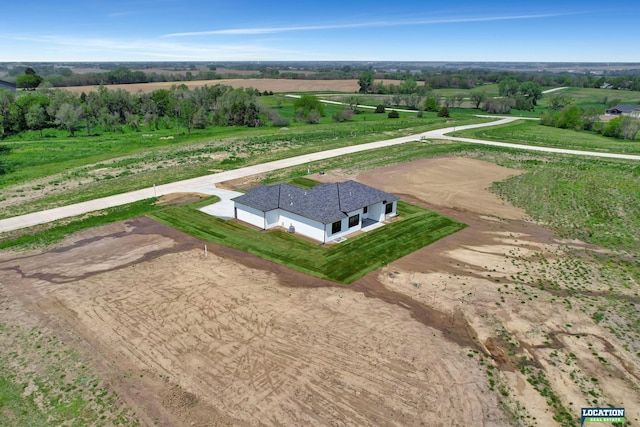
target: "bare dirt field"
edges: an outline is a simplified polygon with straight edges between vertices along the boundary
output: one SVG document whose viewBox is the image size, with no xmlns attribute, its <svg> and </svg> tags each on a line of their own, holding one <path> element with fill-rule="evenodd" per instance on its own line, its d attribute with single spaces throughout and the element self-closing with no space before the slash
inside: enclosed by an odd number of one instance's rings
<svg viewBox="0 0 640 427">
<path fill-rule="evenodd" d="M 235 88 L 247 88 L 252 87 L 260 91 L 287 92 L 322 91 L 357 92 L 359 88 L 357 80 L 311 80 L 277 79 L 221 79 L 217 80 L 210 80 L 175 82 L 159 82 L 149 83 L 109 85 L 108 89 L 123 89 L 132 93 L 148 93 L 160 89 L 168 89 L 172 86 L 184 84 L 191 89 L 205 85 L 212 86 L 218 84 L 231 86 Z M 76 86 L 62 88 L 76 93 L 89 92 L 98 90 L 98 86 Z"/>
<path fill-rule="evenodd" d="M 54 250 L 20 253 L 0 252 L 0 290 L 24 313 L 36 313 L 49 320 L 50 327 L 67 330 L 79 337 L 77 346 L 144 424 L 199 426 L 224 425 L 299 425 L 452 426 L 561 425 L 553 419 L 563 407 L 575 420 L 582 406 L 614 405 L 627 408 L 627 419 L 637 425 L 640 405 L 640 364 L 628 347 L 577 307 L 570 308 L 564 301 L 571 300 L 562 287 L 562 259 L 568 247 L 580 247 L 580 242 L 563 242 L 485 189 L 491 183 L 521 172 L 480 161 L 451 156 L 378 169 L 349 178 L 401 195 L 403 199 L 466 222 L 469 227 L 391 264 L 347 286 L 316 279 L 241 252 L 209 244 L 206 258 L 202 242 L 144 218 L 86 231 L 70 238 Z M 560 287 L 543 289 L 531 285 L 522 277 L 547 279 L 555 274 Z M 322 180 L 336 180 L 348 177 L 339 171 L 328 171 Z M 587 291 L 595 293 L 609 289 L 594 279 Z M 548 396 L 558 396 L 560 408 Z"/>
</svg>

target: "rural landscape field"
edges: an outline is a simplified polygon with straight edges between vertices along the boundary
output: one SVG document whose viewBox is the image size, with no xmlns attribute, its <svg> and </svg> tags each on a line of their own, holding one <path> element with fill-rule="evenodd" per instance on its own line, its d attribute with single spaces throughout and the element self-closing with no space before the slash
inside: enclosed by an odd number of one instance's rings
<svg viewBox="0 0 640 427">
<path fill-rule="evenodd" d="M 42 87 L 16 92 L 0 89 L 0 128 L 0 342 L 0 415 L 7 425 L 313 426 L 580 426 L 580 408 L 626 408 L 624 426 L 640 426 L 640 150 L 638 117 L 605 115 L 613 105 L 640 105 L 638 87 L 606 87 L 593 77 L 589 87 L 568 84 L 567 75 L 505 71 L 490 77 L 485 72 L 456 71 L 456 79 L 487 79 L 473 88 L 433 87 L 444 72 L 424 72 L 422 81 L 412 72 L 357 70 L 357 78 L 261 78 L 240 69 L 225 69 L 229 79 Z M 215 218 L 198 210 L 218 202 L 217 190 L 244 192 L 261 184 L 286 183 L 304 187 L 353 180 L 398 196 L 398 217 L 376 230 L 357 234 L 340 243 L 322 244 L 282 230 L 260 231 L 238 220 Z M 70 75 L 79 80 L 100 70 L 78 66 Z M 23 226 L 11 221 L 34 215 L 45 217 Z M 308 156 L 288 167 L 263 165 Z M 79 206 L 77 213 L 58 215 L 60 207 Z M 38 76 L 36 66 L 21 75 Z M 380 140 L 396 142 L 369 149 Z M 127 194 L 112 206 L 105 201 Z M 79 209 L 95 200 L 98 208 Z M 324 151 L 349 149 L 320 157 Z M 0 78 L 9 79 L 15 64 Z M 154 73 L 168 72 L 157 64 Z"/>
</svg>

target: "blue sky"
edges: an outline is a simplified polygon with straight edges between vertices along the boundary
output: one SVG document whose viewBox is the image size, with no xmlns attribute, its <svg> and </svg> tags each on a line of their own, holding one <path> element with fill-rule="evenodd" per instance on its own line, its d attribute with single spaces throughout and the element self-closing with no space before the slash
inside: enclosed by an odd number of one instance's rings
<svg viewBox="0 0 640 427">
<path fill-rule="evenodd" d="M 570 62 L 640 62 L 640 1 L 570 1 L 427 1 L 342 1 L 196 0 L 31 0 L 26 6 L 16 1 L 5 2 L 0 8 L 0 61 L 303 61 L 323 60 L 366 61 L 525 61 Z"/>
</svg>

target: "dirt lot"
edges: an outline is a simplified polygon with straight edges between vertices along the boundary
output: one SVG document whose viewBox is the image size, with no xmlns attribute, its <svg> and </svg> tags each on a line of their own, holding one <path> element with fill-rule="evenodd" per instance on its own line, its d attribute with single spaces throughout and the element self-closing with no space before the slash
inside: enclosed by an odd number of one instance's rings
<svg viewBox="0 0 640 427">
<path fill-rule="evenodd" d="M 476 160 L 447 157 L 380 169 L 350 178 L 402 195 L 404 199 L 464 221 L 470 227 L 391 264 L 347 287 L 309 277 L 240 252 L 209 244 L 206 258 L 203 243 L 144 218 L 87 231 L 44 253 L 0 253 L 0 287 L 25 313 L 36 312 L 80 337 L 78 346 L 145 424 L 198 426 L 211 425 L 360 425 L 447 426 L 560 425 L 552 419 L 558 410 L 542 394 L 554 393 L 574 419 L 580 407 L 610 404 L 627 408 L 627 419 L 638 424 L 640 369 L 638 359 L 620 342 L 577 307 L 567 309 L 562 289 L 544 291 L 519 280 L 521 275 L 543 275 L 538 267 L 546 260 L 544 274 L 561 273 L 552 261 L 562 258 L 567 245 L 543 228 L 527 220 L 524 213 L 494 197 L 485 187 L 519 172 Z M 331 170 L 321 179 L 338 180 L 348 176 Z M 600 292 L 603 286 L 594 280 L 591 291 Z"/>
<path fill-rule="evenodd" d="M 235 88 L 241 87 L 245 88 L 252 87 L 260 91 L 287 92 L 309 91 L 356 92 L 360 89 L 357 80 L 310 80 L 276 79 L 220 79 L 218 80 L 186 81 L 184 82 L 157 82 L 151 83 L 129 84 L 109 85 L 108 89 L 123 89 L 133 93 L 146 93 L 161 89 L 168 89 L 174 85 L 184 84 L 191 89 L 205 85 L 212 86 L 218 84 L 231 86 Z M 64 89 L 77 93 L 97 91 L 99 86 L 77 86 L 75 87 L 65 87 Z"/>
<path fill-rule="evenodd" d="M 360 87 L 357 79 L 345 80 L 313 80 L 291 79 L 261 79 L 250 78 L 246 79 L 229 79 L 205 80 L 178 82 L 160 82 L 133 84 L 124 84 L 108 85 L 108 89 L 123 89 L 132 93 L 148 93 L 160 89 L 168 89 L 175 85 L 184 84 L 191 89 L 205 85 L 212 86 L 218 84 L 231 86 L 235 88 L 247 88 L 251 87 L 263 91 L 272 91 L 276 93 L 291 92 L 302 92 L 311 91 L 320 92 L 324 91 L 331 92 L 338 92 L 353 93 L 358 92 Z M 79 94 L 83 92 L 98 91 L 98 85 L 92 86 L 84 86 L 64 87 L 63 89 Z M 400 84 L 399 80 L 390 80 L 382 79 L 377 81 L 387 84 Z"/>
</svg>

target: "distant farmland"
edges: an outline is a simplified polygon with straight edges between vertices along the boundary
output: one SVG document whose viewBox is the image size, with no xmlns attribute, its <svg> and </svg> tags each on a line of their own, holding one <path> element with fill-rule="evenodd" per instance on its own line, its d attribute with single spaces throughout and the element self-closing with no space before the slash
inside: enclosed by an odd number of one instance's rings
<svg viewBox="0 0 640 427">
<path fill-rule="evenodd" d="M 217 84 L 228 85 L 235 88 L 242 87 L 252 87 L 261 91 L 286 92 L 323 91 L 353 92 L 357 92 L 359 88 L 357 79 L 345 80 L 314 80 L 280 79 L 221 79 L 217 80 L 206 80 L 175 82 L 159 82 L 147 83 L 107 85 L 111 89 L 121 88 L 132 93 L 146 93 L 161 89 L 167 89 L 174 85 L 184 84 L 191 89 L 206 85 L 212 86 Z M 86 86 L 64 87 L 64 89 L 77 93 L 96 91 L 99 86 L 93 85 L 91 86 Z"/>
</svg>

